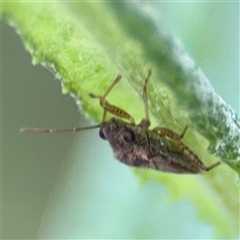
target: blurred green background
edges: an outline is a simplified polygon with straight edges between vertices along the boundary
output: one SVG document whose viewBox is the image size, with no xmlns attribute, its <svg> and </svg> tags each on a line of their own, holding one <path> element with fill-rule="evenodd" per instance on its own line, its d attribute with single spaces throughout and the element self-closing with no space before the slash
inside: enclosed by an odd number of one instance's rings
<svg viewBox="0 0 240 240">
<path fill-rule="evenodd" d="M 21 134 L 18 130 L 22 127 L 60 127 L 83 126 L 94 124 L 84 120 L 74 101 L 69 95 L 62 95 L 60 84 L 49 71 L 40 66 L 32 66 L 30 54 L 25 50 L 19 37 L 12 28 L 8 26 L 5 21 L 1 23 L 2 40 L 2 160 L 2 234 L 3 239 L 87 239 L 91 238 L 114 239 L 120 238 L 133 239 L 153 238 L 158 239 L 214 239 L 214 230 L 211 224 L 197 220 L 195 207 L 188 200 L 180 200 L 176 202 L 171 202 L 168 197 L 168 190 L 158 183 L 150 182 L 145 185 L 141 185 L 131 169 L 115 160 L 108 144 L 98 137 L 98 130 L 93 130 L 76 134 Z M 158 9 L 167 26 L 182 40 L 189 53 L 203 70 L 212 83 L 216 91 L 239 115 L 239 3 L 149 3 Z"/>
</svg>

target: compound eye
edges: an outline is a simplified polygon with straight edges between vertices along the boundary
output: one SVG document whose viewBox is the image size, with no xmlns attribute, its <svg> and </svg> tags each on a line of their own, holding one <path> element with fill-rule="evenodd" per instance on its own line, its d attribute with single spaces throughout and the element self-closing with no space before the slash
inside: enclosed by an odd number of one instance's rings
<svg viewBox="0 0 240 240">
<path fill-rule="evenodd" d="M 125 142 L 132 142 L 134 139 L 134 133 L 130 131 L 127 131 L 123 133 L 122 138 Z"/>
<path fill-rule="evenodd" d="M 100 138 L 104 140 L 106 140 L 106 137 L 104 132 L 100 127 L 99 134 Z"/>
</svg>

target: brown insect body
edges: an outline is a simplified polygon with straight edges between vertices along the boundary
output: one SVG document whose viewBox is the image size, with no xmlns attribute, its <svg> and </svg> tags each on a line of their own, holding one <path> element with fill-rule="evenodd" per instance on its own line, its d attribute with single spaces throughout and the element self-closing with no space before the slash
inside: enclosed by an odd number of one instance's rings
<svg viewBox="0 0 240 240">
<path fill-rule="evenodd" d="M 100 132 L 100 138 L 107 140 L 110 144 L 115 158 L 126 164 L 130 166 L 145 168 L 149 168 L 168 172 L 181 173 L 197 173 L 205 170 L 203 163 L 202 165 L 202 169 L 198 167 L 195 163 L 186 157 L 179 148 L 173 141 L 166 138 L 158 134 L 156 131 L 147 129 L 148 128 L 143 129 L 141 126 L 128 123 L 120 119 L 113 118 L 109 121 L 101 123 Z"/>
<path fill-rule="evenodd" d="M 114 81 L 102 96 L 91 93 L 89 95 L 93 98 L 98 98 L 103 109 L 103 116 L 102 123 L 98 125 L 83 128 L 61 129 L 53 129 L 31 128 L 22 129 L 23 132 L 47 133 L 60 132 L 74 132 L 96 128 L 100 128 L 99 134 L 102 139 L 109 141 L 115 158 L 130 166 L 159 170 L 167 172 L 180 173 L 198 173 L 204 171 L 208 171 L 214 168 L 220 164 L 220 162 L 216 162 L 209 167 L 206 167 L 196 154 L 191 151 L 181 140 L 184 136 L 188 128 L 186 126 L 180 135 L 169 129 L 168 128 L 156 127 L 152 130 L 149 129 L 150 124 L 147 95 L 147 85 L 151 72 L 150 70 L 144 84 L 142 96 L 143 98 L 145 112 L 145 116 L 139 124 L 135 124 L 134 118 L 124 110 L 114 105 L 111 105 L 106 99 L 106 97 L 112 89 L 121 79 L 121 75 L 118 75 Z M 120 118 L 112 118 L 108 121 L 106 121 L 106 115 L 108 112 Z M 121 119 L 129 121 L 127 122 Z"/>
</svg>

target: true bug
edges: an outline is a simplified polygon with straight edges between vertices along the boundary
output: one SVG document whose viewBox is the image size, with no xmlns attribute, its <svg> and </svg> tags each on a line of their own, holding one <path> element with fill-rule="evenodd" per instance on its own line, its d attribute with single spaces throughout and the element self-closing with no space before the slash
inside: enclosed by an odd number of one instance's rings
<svg viewBox="0 0 240 240">
<path fill-rule="evenodd" d="M 111 147 L 115 158 L 128 165 L 131 166 L 143 168 L 149 168 L 162 171 L 176 173 L 198 173 L 210 170 L 218 166 L 221 162 L 217 162 L 207 168 L 196 154 L 187 147 L 181 140 L 184 136 L 188 128 L 186 126 L 180 135 L 169 129 L 168 128 L 156 127 L 151 130 L 149 128 L 151 123 L 149 118 L 149 114 L 147 92 L 147 86 L 151 73 L 150 69 L 144 83 L 142 95 L 144 104 L 145 116 L 139 124 L 135 124 L 134 118 L 124 110 L 116 106 L 109 103 L 106 98 L 109 93 L 117 83 L 121 80 L 122 76 L 119 74 L 113 82 L 102 96 L 91 93 L 89 95 L 93 98 L 98 98 L 100 101 L 100 105 L 103 109 L 103 115 L 102 124 L 80 128 L 62 129 L 25 128 L 20 130 L 23 132 L 46 133 L 61 132 L 74 132 L 96 128 L 100 128 L 99 134 L 102 139 L 109 141 Z M 106 117 L 107 111 L 115 116 L 108 121 L 106 121 Z M 127 122 L 121 119 L 127 120 Z"/>
</svg>

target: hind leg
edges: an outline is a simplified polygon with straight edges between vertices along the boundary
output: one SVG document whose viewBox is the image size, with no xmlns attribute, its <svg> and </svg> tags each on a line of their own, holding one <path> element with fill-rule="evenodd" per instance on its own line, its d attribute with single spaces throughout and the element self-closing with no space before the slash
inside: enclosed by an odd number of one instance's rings
<svg viewBox="0 0 240 240">
<path fill-rule="evenodd" d="M 184 136 L 188 128 L 188 126 L 186 126 L 183 130 L 181 134 L 180 135 L 177 133 L 167 128 L 159 127 L 154 128 L 153 131 L 157 131 L 161 136 L 165 136 L 170 138 L 174 140 L 180 141 Z"/>
</svg>

